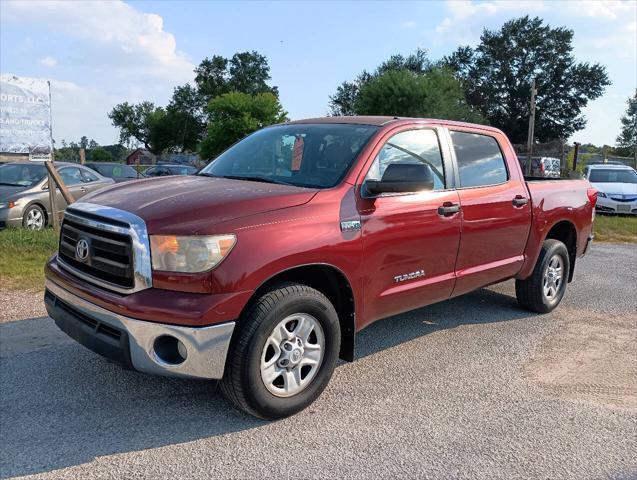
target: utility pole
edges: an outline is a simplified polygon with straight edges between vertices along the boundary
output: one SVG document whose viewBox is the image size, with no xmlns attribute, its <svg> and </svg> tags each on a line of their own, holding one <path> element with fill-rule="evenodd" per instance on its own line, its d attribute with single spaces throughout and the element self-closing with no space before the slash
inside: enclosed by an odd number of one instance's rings
<svg viewBox="0 0 637 480">
<path fill-rule="evenodd" d="M 575 172 L 577 168 L 577 165 L 579 150 L 580 143 L 576 142 L 574 142 L 574 147 L 573 166 L 573 172 Z"/>
<path fill-rule="evenodd" d="M 528 177 L 531 173 L 531 160 L 534 135 L 535 111 L 535 98 L 537 91 L 535 85 L 535 79 L 533 79 L 531 86 L 530 112 L 528 132 L 527 147 L 527 151 L 526 174 Z"/>
<path fill-rule="evenodd" d="M 563 177 L 566 170 L 565 161 L 565 141 L 563 137 L 561 137 L 560 140 L 560 173 Z"/>
</svg>

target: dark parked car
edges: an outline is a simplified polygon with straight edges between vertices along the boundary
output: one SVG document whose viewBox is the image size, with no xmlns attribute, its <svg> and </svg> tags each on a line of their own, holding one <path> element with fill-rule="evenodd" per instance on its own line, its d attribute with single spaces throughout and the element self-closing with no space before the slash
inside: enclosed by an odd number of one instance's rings
<svg viewBox="0 0 637 480">
<path fill-rule="evenodd" d="M 191 175 L 197 172 L 197 170 L 195 167 L 186 165 L 170 164 L 158 164 L 160 165 L 153 166 L 144 171 L 144 175 L 148 177 L 168 176 L 175 175 Z"/>
<path fill-rule="evenodd" d="M 111 163 L 105 162 L 101 162 L 97 163 L 87 163 L 86 166 L 94 170 L 103 176 L 111 178 L 117 183 L 146 177 L 145 175 L 136 171 L 132 166 L 115 162 Z"/>
</svg>

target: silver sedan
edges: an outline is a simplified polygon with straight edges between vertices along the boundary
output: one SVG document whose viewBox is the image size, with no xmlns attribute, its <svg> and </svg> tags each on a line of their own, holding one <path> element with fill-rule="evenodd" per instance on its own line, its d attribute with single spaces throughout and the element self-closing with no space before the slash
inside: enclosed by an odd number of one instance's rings
<svg viewBox="0 0 637 480">
<path fill-rule="evenodd" d="M 35 230 L 40 230 L 50 223 L 51 215 L 51 207 L 49 199 L 47 171 L 43 162 L 16 162 L 0 165 L 0 228 L 13 227 L 22 227 Z M 104 177 L 98 173 L 81 165 L 70 163 L 56 162 L 56 166 L 61 177 L 71 193 L 76 200 L 86 194 L 96 190 L 115 183 L 113 179 Z M 56 190 L 56 208 L 61 211 L 65 209 L 67 205 L 59 190 Z"/>
</svg>

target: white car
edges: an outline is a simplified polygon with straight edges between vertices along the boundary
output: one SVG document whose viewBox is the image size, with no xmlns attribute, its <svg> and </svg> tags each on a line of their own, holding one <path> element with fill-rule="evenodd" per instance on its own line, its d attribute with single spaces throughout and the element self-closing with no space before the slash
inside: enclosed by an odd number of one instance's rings
<svg viewBox="0 0 637 480">
<path fill-rule="evenodd" d="M 592 185 L 598 192 L 598 198 L 596 206 L 596 210 L 601 213 L 633 214 L 637 214 L 637 172 L 632 168 L 626 165 L 612 164 L 595 164 L 585 167 L 585 176 Z"/>
<path fill-rule="evenodd" d="M 560 178 L 561 174 L 561 163 L 559 158 L 549 157 L 540 157 L 540 164 L 541 176 L 553 178 Z"/>
</svg>

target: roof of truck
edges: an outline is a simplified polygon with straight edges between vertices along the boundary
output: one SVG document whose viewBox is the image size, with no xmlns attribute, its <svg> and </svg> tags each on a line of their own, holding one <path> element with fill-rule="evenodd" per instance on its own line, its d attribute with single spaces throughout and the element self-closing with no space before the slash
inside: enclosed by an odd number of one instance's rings
<svg viewBox="0 0 637 480">
<path fill-rule="evenodd" d="M 302 119 L 292 121 L 284 123 L 284 125 L 295 124 L 356 124 L 378 126 L 384 126 L 389 124 L 402 122 L 406 123 L 415 122 L 429 122 L 441 124 L 449 126 L 479 128 L 486 131 L 503 133 L 498 129 L 491 126 L 457 121 L 427 118 L 388 116 L 330 116 L 328 117 L 321 117 Z"/>
<path fill-rule="evenodd" d="M 385 116 L 333 116 L 329 117 L 321 117 L 295 120 L 286 123 L 293 124 L 307 124 L 326 123 L 335 124 L 339 123 L 354 124 L 360 124 L 381 126 L 394 121 L 401 120 L 399 117 Z"/>
</svg>

